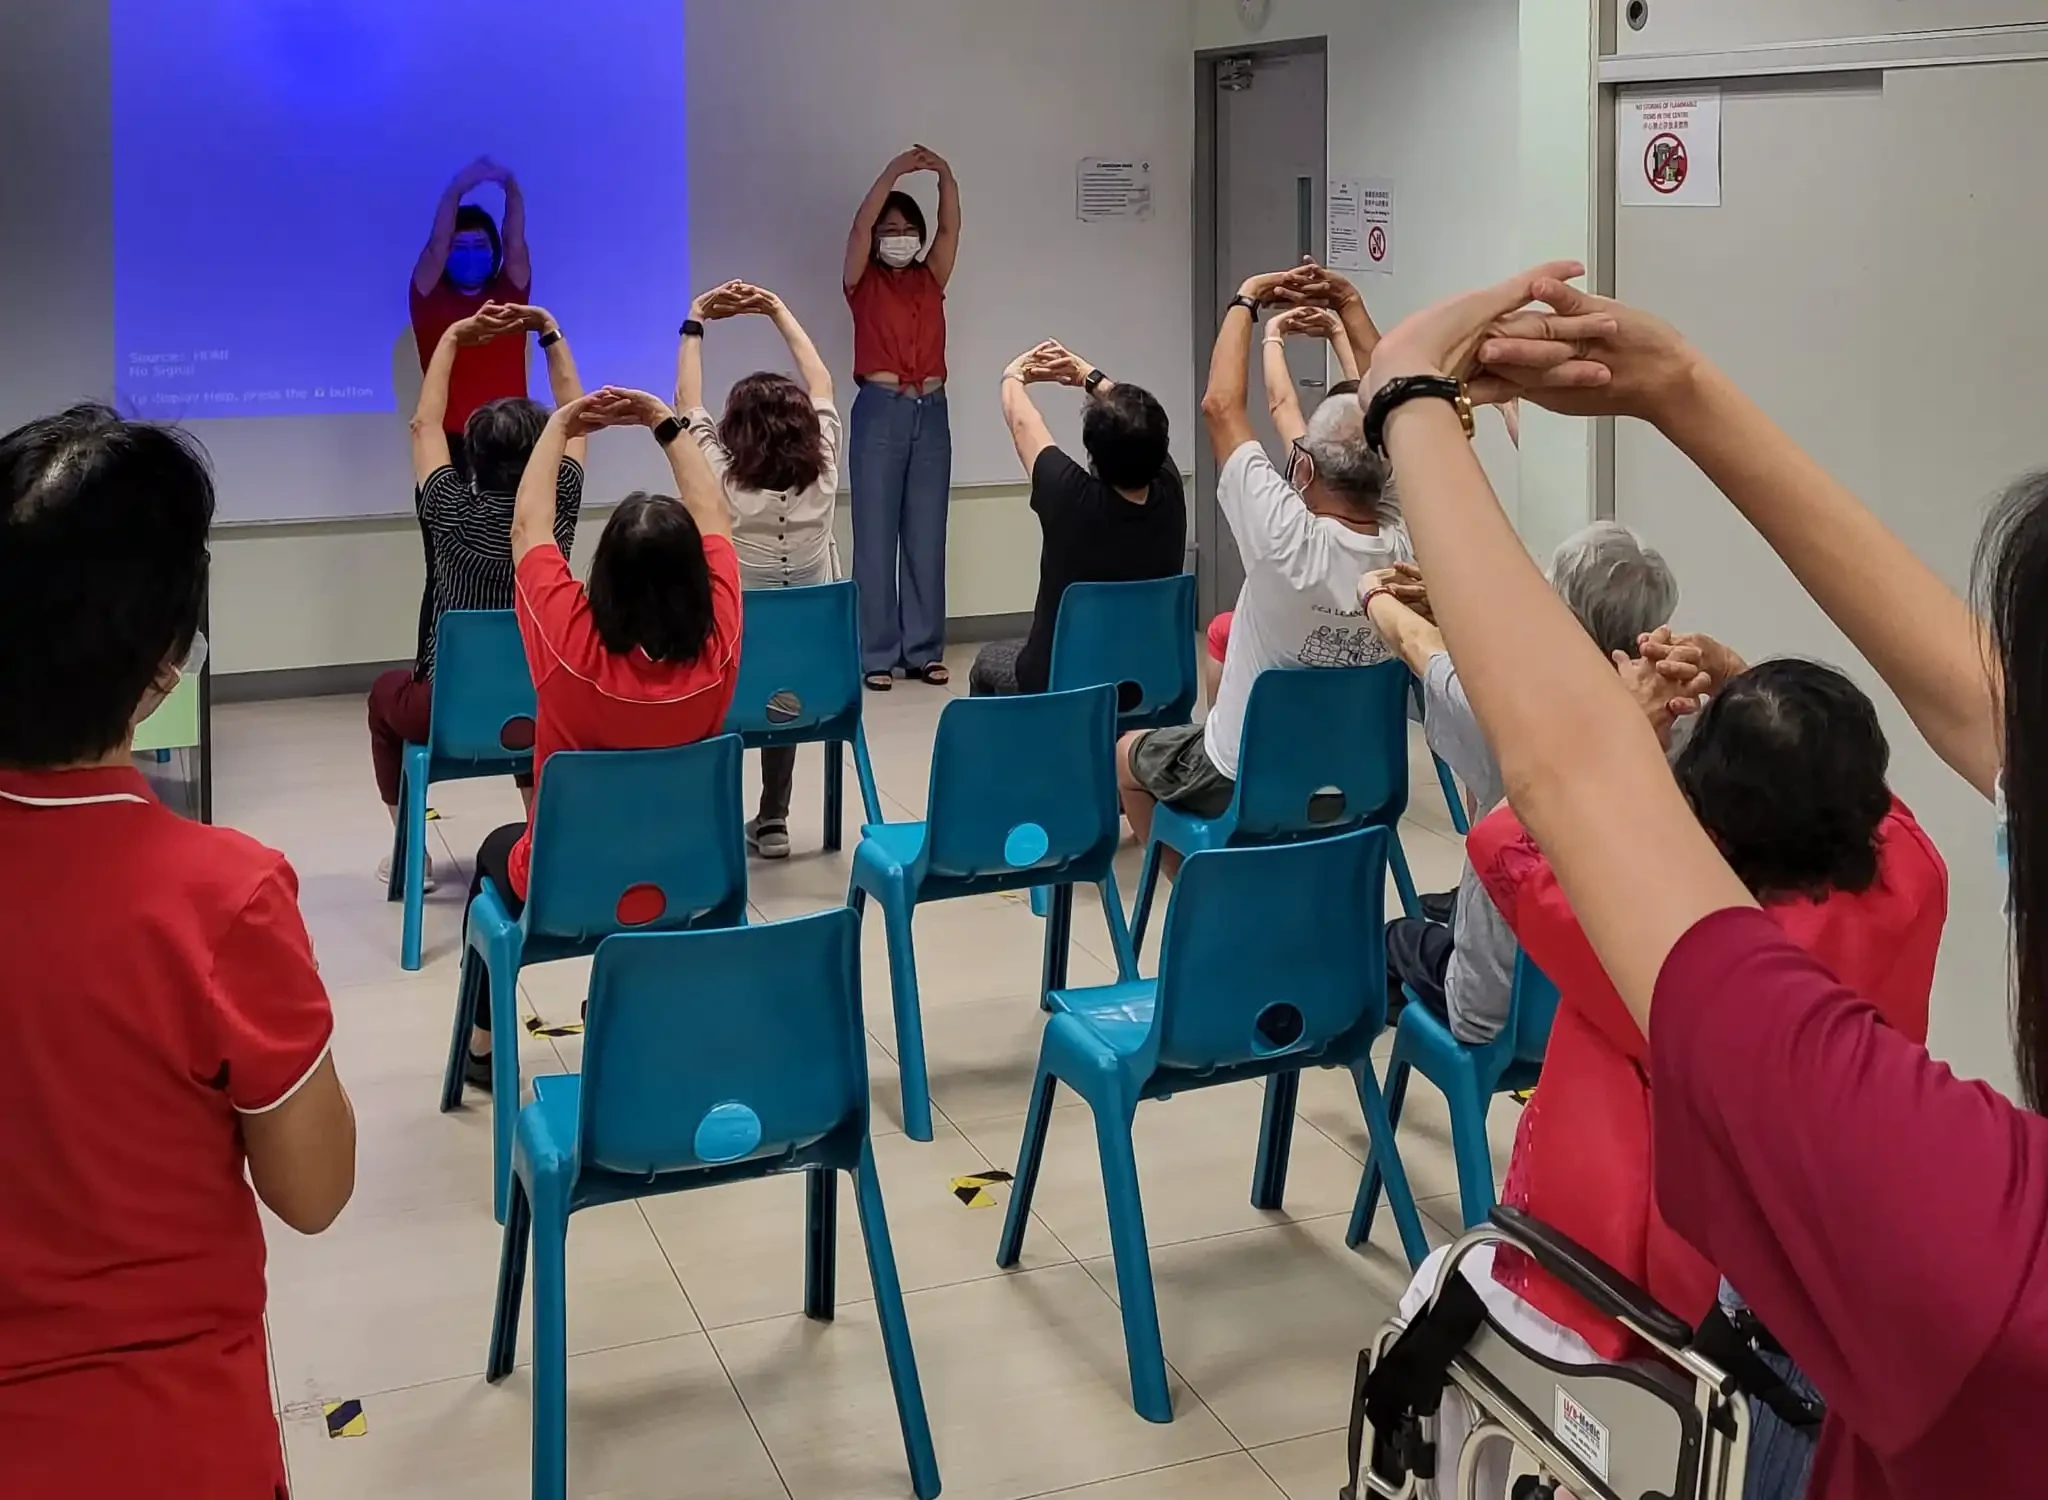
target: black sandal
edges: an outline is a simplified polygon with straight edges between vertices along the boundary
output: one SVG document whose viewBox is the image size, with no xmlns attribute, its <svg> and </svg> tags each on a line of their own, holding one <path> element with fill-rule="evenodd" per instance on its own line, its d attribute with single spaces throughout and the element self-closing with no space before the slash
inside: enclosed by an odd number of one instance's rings
<svg viewBox="0 0 2048 1500">
<path fill-rule="evenodd" d="M 943 661 L 935 660 L 915 669 L 915 675 L 928 685 L 943 687 L 950 684 L 950 671 Z"/>
<path fill-rule="evenodd" d="M 894 683 L 893 672 L 872 672 L 864 675 L 863 680 L 864 686 L 870 690 L 880 692 L 891 691 Z"/>
</svg>

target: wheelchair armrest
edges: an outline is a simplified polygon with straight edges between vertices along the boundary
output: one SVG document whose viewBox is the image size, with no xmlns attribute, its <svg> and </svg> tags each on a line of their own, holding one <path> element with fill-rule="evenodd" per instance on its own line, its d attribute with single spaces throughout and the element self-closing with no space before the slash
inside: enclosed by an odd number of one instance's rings
<svg viewBox="0 0 2048 1500">
<path fill-rule="evenodd" d="M 1495 1205 L 1490 1220 L 1541 1267 L 1606 1316 L 1624 1320 L 1675 1349 L 1691 1345 L 1693 1329 L 1594 1254 L 1554 1228 L 1511 1206 Z"/>
</svg>

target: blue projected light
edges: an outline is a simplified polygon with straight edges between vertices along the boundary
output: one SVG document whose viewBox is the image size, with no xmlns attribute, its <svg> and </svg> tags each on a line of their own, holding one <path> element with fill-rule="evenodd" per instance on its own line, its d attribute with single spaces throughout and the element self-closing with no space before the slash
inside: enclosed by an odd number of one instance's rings
<svg viewBox="0 0 2048 1500">
<path fill-rule="evenodd" d="M 444 186 L 465 163 L 485 155 L 512 168 L 525 195 L 535 301 L 550 308 L 570 335 L 584 379 L 664 389 L 673 367 L 675 309 L 688 301 L 683 5 L 582 6 L 569 26 L 552 0 L 497 0 L 485 7 L 440 0 L 110 0 L 114 156 L 115 386 L 120 402 L 146 417 L 195 417 L 391 411 L 417 389 L 419 362 L 409 324 L 408 287 Z M 469 196 L 502 221 L 503 193 L 489 183 Z"/>
</svg>

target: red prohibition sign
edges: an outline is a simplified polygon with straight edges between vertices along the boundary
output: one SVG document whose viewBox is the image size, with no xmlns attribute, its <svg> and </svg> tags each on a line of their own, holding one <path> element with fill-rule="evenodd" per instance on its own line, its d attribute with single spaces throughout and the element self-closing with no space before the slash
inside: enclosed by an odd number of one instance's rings
<svg viewBox="0 0 2048 1500">
<path fill-rule="evenodd" d="M 1387 253 L 1387 241 L 1384 229 L 1379 226 L 1373 226 L 1369 232 L 1367 244 L 1368 255 L 1373 261 L 1378 262 L 1385 260 Z"/>
<path fill-rule="evenodd" d="M 1646 148 L 1644 167 L 1647 180 L 1652 189 L 1662 194 L 1676 193 L 1683 185 L 1688 174 L 1689 162 L 1684 141 L 1675 134 L 1664 132 L 1653 137 Z"/>
</svg>

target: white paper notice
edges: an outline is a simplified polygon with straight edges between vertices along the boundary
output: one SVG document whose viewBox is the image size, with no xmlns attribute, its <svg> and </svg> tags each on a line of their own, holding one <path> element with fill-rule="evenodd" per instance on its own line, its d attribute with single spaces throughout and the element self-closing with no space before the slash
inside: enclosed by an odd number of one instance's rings
<svg viewBox="0 0 2048 1500">
<path fill-rule="evenodd" d="M 1359 179 L 1330 179 L 1327 191 L 1327 264 L 1335 270 L 1364 270 L 1364 228 L 1361 221 L 1361 184 Z"/>
<path fill-rule="evenodd" d="M 1126 219 L 1149 220 L 1153 213 L 1150 161 L 1129 159 L 1084 158 L 1077 165 L 1077 217 L 1085 222 Z"/>
<path fill-rule="evenodd" d="M 1622 94 L 1617 112 L 1617 170 L 1620 180 L 1620 201 L 1623 206 L 1721 206 L 1721 93 L 1711 88 L 1676 93 Z"/>
<path fill-rule="evenodd" d="M 1395 187 L 1392 179 L 1369 179 L 1359 181 L 1359 221 L 1364 254 L 1359 268 L 1369 272 L 1391 275 L 1395 269 L 1396 224 L 1395 217 Z"/>
</svg>

